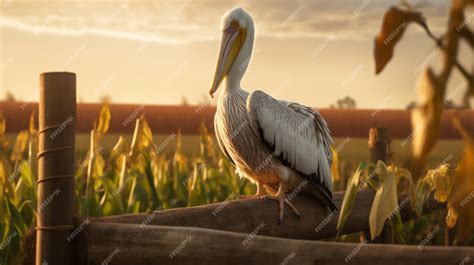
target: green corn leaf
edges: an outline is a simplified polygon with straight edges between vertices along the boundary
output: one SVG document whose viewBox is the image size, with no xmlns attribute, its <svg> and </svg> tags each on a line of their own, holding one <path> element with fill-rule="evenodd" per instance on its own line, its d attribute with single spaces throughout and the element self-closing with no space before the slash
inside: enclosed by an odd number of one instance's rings
<svg viewBox="0 0 474 265">
<path fill-rule="evenodd" d="M 12 218 L 14 227 L 22 234 L 26 233 L 27 229 L 28 231 L 28 226 L 20 212 L 18 210 L 12 202 L 7 198 L 6 200 L 8 205 L 8 208 Z"/>
<path fill-rule="evenodd" d="M 154 210 L 155 209 L 161 206 L 159 197 L 158 196 L 157 191 L 155 188 L 155 186 L 153 174 L 151 166 L 151 163 L 148 161 L 146 161 L 146 178 L 149 190 L 151 191 L 152 200 L 154 205 L 153 206 Z"/>
<path fill-rule="evenodd" d="M 368 163 L 360 163 L 355 173 L 349 178 L 345 194 L 340 211 L 339 216 L 337 227 L 338 233 L 341 232 L 352 210 L 356 197 L 357 192 L 359 188 L 360 181 L 362 176 L 367 173 Z"/>
</svg>

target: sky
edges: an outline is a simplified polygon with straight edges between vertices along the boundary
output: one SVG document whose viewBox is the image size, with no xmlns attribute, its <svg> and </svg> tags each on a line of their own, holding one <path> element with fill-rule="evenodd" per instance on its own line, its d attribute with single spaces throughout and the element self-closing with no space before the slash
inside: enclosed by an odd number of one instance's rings
<svg viewBox="0 0 474 265">
<path fill-rule="evenodd" d="M 412 24 L 395 50 L 395 56 L 381 74 L 376 75 L 373 54 L 374 38 L 380 29 L 384 12 L 400 1 L 390 0 L 314 0 L 310 1 L 266 0 L 230 0 L 120 1 L 53 1 L 1 0 L 0 11 L 0 99 L 4 99 L 8 90 L 18 101 L 38 101 L 39 73 L 53 71 L 68 71 L 77 73 L 77 99 L 82 102 L 96 102 L 108 95 L 113 103 L 154 104 L 180 104 L 185 97 L 190 104 L 202 104 L 210 99 L 208 93 L 213 77 L 221 37 L 220 20 L 226 11 L 237 6 L 245 8 L 253 17 L 257 31 L 253 55 L 241 86 L 248 91 L 263 90 L 278 98 L 297 102 L 311 106 L 324 108 L 347 96 L 354 98 L 359 108 L 405 108 L 408 103 L 416 99 L 416 85 L 424 66 L 437 64 L 442 57 L 432 42 L 418 26 Z M 431 29 L 439 37 L 445 30 L 449 1 L 437 0 L 411 1 L 424 13 Z M 449 83 L 448 96 L 458 102 L 466 85 L 456 72 Z M 471 50 L 462 45 L 459 60 L 466 64 L 472 57 Z"/>
</svg>

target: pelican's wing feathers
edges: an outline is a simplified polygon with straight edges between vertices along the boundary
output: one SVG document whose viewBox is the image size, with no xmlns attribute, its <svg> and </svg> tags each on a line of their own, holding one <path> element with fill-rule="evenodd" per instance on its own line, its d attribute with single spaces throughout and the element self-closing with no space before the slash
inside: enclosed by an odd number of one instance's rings
<svg viewBox="0 0 474 265">
<path fill-rule="evenodd" d="M 320 185 L 330 198 L 332 197 L 332 185 L 331 172 L 332 154 L 330 148 L 332 141 L 329 130 L 325 121 L 319 113 L 308 107 L 295 103 L 277 100 L 262 91 L 257 90 L 250 94 L 247 100 L 247 110 L 251 126 L 275 152 L 279 159 L 286 164 L 309 180 L 314 184 Z"/>
</svg>

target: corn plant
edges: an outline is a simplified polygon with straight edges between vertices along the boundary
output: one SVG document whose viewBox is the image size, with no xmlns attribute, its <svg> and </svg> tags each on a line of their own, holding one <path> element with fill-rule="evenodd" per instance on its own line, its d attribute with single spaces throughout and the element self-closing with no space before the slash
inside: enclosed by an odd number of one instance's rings
<svg viewBox="0 0 474 265">
<path fill-rule="evenodd" d="M 191 156 L 186 156 L 182 149 L 181 134 L 177 132 L 171 135 L 162 143 L 155 143 L 152 132 L 144 116 L 139 117 L 136 121 L 132 142 L 128 142 L 123 136 L 118 137 L 117 142 L 109 153 L 104 150 L 102 140 L 106 136 L 112 116 L 108 104 L 104 104 L 91 131 L 89 148 L 85 156 L 77 158 L 75 182 L 77 203 L 76 211 L 79 216 L 104 216 L 118 214 L 143 212 L 169 208 L 198 205 L 222 201 L 240 194 L 252 194 L 255 188 L 246 180 L 238 180 L 233 167 L 217 150 L 211 133 L 202 123 L 200 133 L 200 152 Z M 37 130 L 34 126 L 36 115 L 32 113 L 28 130 L 21 131 L 13 144 L 7 141 L 5 135 L 6 123 L 0 112 L 0 244 L 0 264 L 13 264 L 21 252 L 20 244 L 22 236 L 31 228 L 35 226 L 37 196 L 36 183 L 37 178 L 36 167 L 36 155 L 38 148 Z M 165 147 L 175 142 L 175 153 L 167 156 L 163 151 Z"/>
</svg>

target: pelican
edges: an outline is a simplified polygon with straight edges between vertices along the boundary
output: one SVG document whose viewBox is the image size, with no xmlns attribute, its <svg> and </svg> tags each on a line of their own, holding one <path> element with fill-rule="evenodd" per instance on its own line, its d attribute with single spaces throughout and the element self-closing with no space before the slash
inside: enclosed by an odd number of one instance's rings
<svg viewBox="0 0 474 265">
<path fill-rule="evenodd" d="M 322 116 L 311 108 L 300 104 L 276 99 L 260 90 L 249 93 L 241 88 L 241 80 L 247 68 L 253 49 L 255 34 L 255 29 L 252 17 L 241 6 L 227 12 L 222 19 L 222 39 L 214 78 L 209 92 L 212 98 L 224 79 L 226 79 L 220 95 L 214 120 L 215 133 L 219 146 L 226 157 L 235 165 L 238 175 L 247 178 L 258 186 L 256 194 L 245 198 L 259 197 L 273 199 L 279 201 L 279 222 L 283 220 L 284 204 L 288 205 L 295 215 L 300 216 L 298 211 L 291 202 L 290 194 L 300 192 L 312 193 L 332 211 L 338 211 L 332 200 L 332 188 L 331 170 L 332 154 L 330 148 L 332 141 L 328 127 Z M 265 190 L 271 194 L 266 196 Z"/>
</svg>

